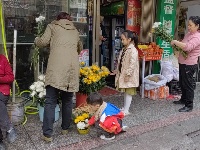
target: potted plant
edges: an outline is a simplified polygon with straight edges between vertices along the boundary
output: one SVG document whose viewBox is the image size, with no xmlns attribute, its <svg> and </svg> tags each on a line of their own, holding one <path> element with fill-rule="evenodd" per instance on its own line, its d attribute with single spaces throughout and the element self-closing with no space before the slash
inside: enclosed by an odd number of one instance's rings
<svg viewBox="0 0 200 150">
<path fill-rule="evenodd" d="M 39 77 L 38 75 L 38 81 L 35 82 L 30 86 L 31 94 L 30 93 L 31 97 L 35 98 L 35 99 L 38 104 L 38 106 L 40 121 L 44 122 L 43 121 L 44 108 L 45 102 L 46 91 L 45 86 L 45 77 L 44 75 L 40 75 Z M 59 113 L 60 109 L 58 104 L 57 103 L 55 110 L 55 120 L 56 122 L 59 118 Z"/>
<path fill-rule="evenodd" d="M 79 86 L 79 91 L 80 92 L 76 93 L 76 107 L 84 105 L 86 102 L 87 95 L 91 94 L 90 93 L 98 91 L 102 89 L 106 84 L 106 78 L 110 73 L 110 72 L 107 67 L 103 66 L 101 68 L 95 64 L 94 64 L 91 66 L 85 66 L 85 63 L 83 62 L 80 63 L 81 68 L 80 69 Z"/>
</svg>

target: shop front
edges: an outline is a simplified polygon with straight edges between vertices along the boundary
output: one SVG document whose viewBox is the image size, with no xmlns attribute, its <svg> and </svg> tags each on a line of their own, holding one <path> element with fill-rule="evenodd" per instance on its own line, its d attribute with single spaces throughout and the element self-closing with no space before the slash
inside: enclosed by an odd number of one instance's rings
<svg viewBox="0 0 200 150">
<path fill-rule="evenodd" d="M 3 14 L 5 28 L 6 46 L 9 59 L 12 64 L 13 39 L 14 29 L 18 30 L 17 31 L 17 52 L 16 56 L 17 62 L 16 79 L 19 86 L 21 90 L 28 89 L 29 85 L 34 81 L 34 68 L 30 68 L 31 65 L 33 49 L 32 46 L 34 42 L 36 30 L 35 28 L 37 25 L 35 18 L 41 15 L 45 17 L 45 25 L 46 25 L 55 19 L 59 12 L 63 11 L 71 14 L 72 21 L 77 28 L 80 34 L 80 38 L 83 44 L 84 51 L 80 59 L 89 63 L 88 56 L 89 51 L 88 36 L 89 31 L 88 20 L 89 22 L 88 15 L 87 0 L 47 0 L 49 1 L 41 0 L 2 0 Z M 48 58 L 49 50 L 50 49 L 46 48 L 41 51 L 39 64 L 40 68 L 39 72 L 44 74 Z M 1 54 L 6 52 L 1 50 Z M 1 27 L 1 35 L 3 29 Z"/>
</svg>

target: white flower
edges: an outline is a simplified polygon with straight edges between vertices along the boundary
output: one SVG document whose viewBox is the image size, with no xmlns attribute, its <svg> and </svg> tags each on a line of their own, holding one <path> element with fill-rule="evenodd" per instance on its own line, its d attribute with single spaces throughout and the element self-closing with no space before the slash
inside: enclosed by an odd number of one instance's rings
<svg viewBox="0 0 200 150">
<path fill-rule="evenodd" d="M 43 87 L 39 87 L 41 88 L 37 88 L 36 91 L 37 92 L 43 92 L 44 88 L 43 90 Z"/>
<path fill-rule="evenodd" d="M 158 28 L 160 24 L 161 25 L 163 23 L 160 22 L 155 22 L 152 27 L 154 30 L 154 28 Z"/>
<path fill-rule="evenodd" d="M 45 96 L 44 93 L 45 92 L 40 92 L 38 96 L 40 97 L 38 98 L 43 98 Z"/>
<path fill-rule="evenodd" d="M 45 77 L 44 75 L 40 75 L 39 77 L 38 75 L 38 79 L 41 81 L 44 81 Z"/>
<path fill-rule="evenodd" d="M 78 122 L 77 124 L 77 128 L 80 129 L 85 129 L 86 126 L 84 122 Z"/>
<path fill-rule="evenodd" d="M 33 92 L 29 95 L 32 97 L 34 97 L 36 95 L 36 91 L 31 91 Z"/>
<path fill-rule="evenodd" d="M 87 119 L 85 119 L 85 123 L 88 123 L 89 120 Z"/>
<path fill-rule="evenodd" d="M 30 88 L 30 90 L 34 91 L 36 87 L 33 83 L 29 88 Z"/>
<path fill-rule="evenodd" d="M 39 18 L 35 18 L 36 22 L 36 23 L 40 22 L 40 19 Z"/>
<path fill-rule="evenodd" d="M 44 88 L 43 93 L 46 97 L 46 89 L 45 90 Z"/>
<path fill-rule="evenodd" d="M 45 17 L 43 16 L 39 16 L 40 21 L 44 21 L 45 19 Z"/>
<path fill-rule="evenodd" d="M 40 88 L 43 88 L 44 84 L 43 82 L 39 81 L 37 81 L 36 84 L 36 90 Z"/>
<path fill-rule="evenodd" d="M 36 23 L 41 22 L 45 20 L 45 17 L 43 16 L 38 16 L 40 17 L 36 18 L 35 17 Z"/>
</svg>

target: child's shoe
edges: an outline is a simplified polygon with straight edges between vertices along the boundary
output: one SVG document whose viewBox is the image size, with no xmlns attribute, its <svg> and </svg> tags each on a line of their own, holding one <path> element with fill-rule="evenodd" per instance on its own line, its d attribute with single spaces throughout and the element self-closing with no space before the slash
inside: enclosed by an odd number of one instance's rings
<svg viewBox="0 0 200 150">
<path fill-rule="evenodd" d="M 129 127 L 127 126 L 122 126 L 122 132 L 126 132 L 127 131 Z"/>
<path fill-rule="evenodd" d="M 111 140 L 115 139 L 115 135 L 111 134 L 106 136 L 105 135 L 101 135 L 100 138 L 103 140 Z"/>
<path fill-rule="evenodd" d="M 123 107 L 119 109 L 122 111 L 124 111 L 124 107 Z"/>
<path fill-rule="evenodd" d="M 131 114 L 129 111 L 123 111 L 125 117 L 126 116 L 127 116 Z"/>
<path fill-rule="evenodd" d="M 52 137 L 49 137 L 49 138 L 43 135 L 42 137 L 42 141 L 43 139 L 45 142 L 49 142 L 48 143 L 53 141 Z"/>
</svg>

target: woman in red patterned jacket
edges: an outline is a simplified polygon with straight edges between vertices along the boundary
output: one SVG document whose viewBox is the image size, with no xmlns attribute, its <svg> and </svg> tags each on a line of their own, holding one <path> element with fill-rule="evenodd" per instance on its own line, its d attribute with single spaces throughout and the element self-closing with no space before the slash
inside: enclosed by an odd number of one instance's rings
<svg viewBox="0 0 200 150">
<path fill-rule="evenodd" d="M 0 54 L 0 149 L 3 150 L 5 149 L 5 145 L 3 143 L 3 136 L 2 131 L 5 131 L 6 133 L 8 142 L 12 143 L 13 142 L 15 141 L 17 137 L 15 129 L 14 129 L 12 124 L 9 118 L 7 110 L 6 105 L 9 99 L 10 93 L 10 86 L 14 80 L 14 76 L 10 65 L 8 61 L 4 55 Z"/>
</svg>

